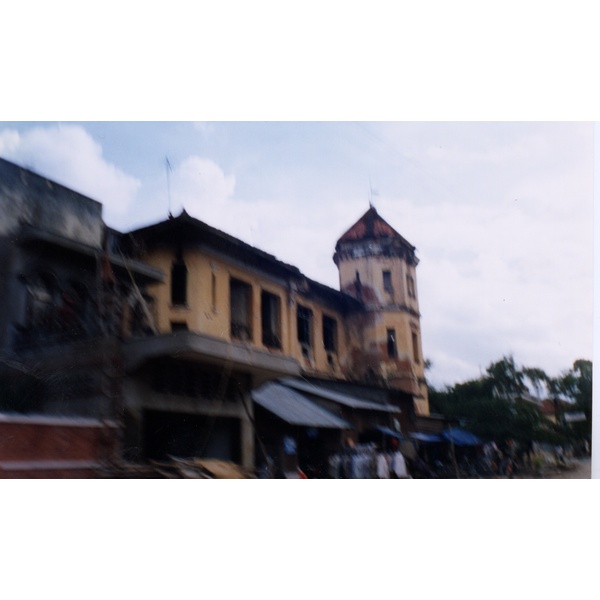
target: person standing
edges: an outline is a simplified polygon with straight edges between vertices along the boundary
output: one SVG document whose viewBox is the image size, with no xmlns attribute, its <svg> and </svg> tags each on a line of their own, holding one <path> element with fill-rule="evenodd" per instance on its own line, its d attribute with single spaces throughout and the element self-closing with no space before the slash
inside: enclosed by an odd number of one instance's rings
<svg viewBox="0 0 600 600">
<path fill-rule="evenodd" d="M 388 459 L 387 455 L 383 451 L 377 454 L 376 472 L 379 479 L 390 479 L 390 471 Z"/>
<path fill-rule="evenodd" d="M 392 456 L 392 469 L 393 478 L 408 478 L 409 476 L 407 471 L 406 464 L 404 457 L 400 451 L 396 450 Z"/>
</svg>

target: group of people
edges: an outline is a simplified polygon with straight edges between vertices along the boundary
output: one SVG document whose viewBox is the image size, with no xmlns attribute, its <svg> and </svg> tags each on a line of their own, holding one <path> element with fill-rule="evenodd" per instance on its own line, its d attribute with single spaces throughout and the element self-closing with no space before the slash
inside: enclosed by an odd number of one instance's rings
<svg viewBox="0 0 600 600">
<path fill-rule="evenodd" d="M 397 447 L 387 450 L 382 449 L 371 443 L 349 446 L 339 453 L 329 456 L 329 477 L 335 479 L 395 479 L 410 478 L 404 456 Z"/>
<path fill-rule="evenodd" d="M 516 468 L 516 464 L 514 446 L 510 445 L 500 449 L 494 441 L 483 446 L 483 458 L 486 464 L 493 473 L 501 477 L 512 477 Z"/>
</svg>

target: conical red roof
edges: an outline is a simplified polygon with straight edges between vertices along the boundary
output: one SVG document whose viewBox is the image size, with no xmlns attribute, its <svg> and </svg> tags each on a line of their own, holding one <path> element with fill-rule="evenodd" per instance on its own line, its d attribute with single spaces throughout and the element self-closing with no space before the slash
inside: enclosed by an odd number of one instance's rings
<svg viewBox="0 0 600 600">
<path fill-rule="evenodd" d="M 367 212 L 351 227 L 342 235 L 337 244 L 345 242 L 371 239 L 390 238 L 396 238 L 407 244 L 409 243 L 379 215 L 372 205 Z"/>
</svg>

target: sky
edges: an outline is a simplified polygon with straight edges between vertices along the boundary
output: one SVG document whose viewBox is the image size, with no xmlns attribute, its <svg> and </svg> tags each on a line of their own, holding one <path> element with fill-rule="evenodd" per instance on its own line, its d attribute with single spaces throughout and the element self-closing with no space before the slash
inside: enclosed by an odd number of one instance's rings
<svg viewBox="0 0 600 600">
<path fill-rule="evenodd" d="M 418 249 L 417 281 L 421 315 L 423 355 L 433 363 L 427 377 L 438 388 L 479 376 L 490 363 L 511 354 L 521 366 L 538 367 L 555 376 L 581 358 L 592 359 L 593 225 L 593 124 L 584 122 L 381 122 L 377 121 L 213 122 L 13 122 L 0 122 L 0 155 L 102 202 L 106 224 L 125 232 L 179 214 L 183 208 L 194 216 L 299 268 L 306 276 L 339 289 L 338 274 L 332 259 L 336 241 L 373 203 L 382 217 Z"/>
</svg>

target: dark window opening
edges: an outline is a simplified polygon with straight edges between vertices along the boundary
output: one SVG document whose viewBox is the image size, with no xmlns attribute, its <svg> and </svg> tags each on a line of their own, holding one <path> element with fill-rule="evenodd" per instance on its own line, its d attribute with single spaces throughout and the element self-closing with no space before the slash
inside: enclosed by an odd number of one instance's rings
<svg viewBox="0 0 600 600">
<path fill-rule="evenodd" d="M 418 340 L 418 336 L 416 332 L 412 332 L 412 336 L 413 354 L 415 363 L 419 364 L 420 362 L 419 351 Z"/>
<path fill-rule="evenodd" d="M 166 460 L 172 456 L 184 458 L 196 457 L 213 458 L 235 462 L 241 462 L 241 424 L 239 419 L 222 417 L 210 417 L 192 414 L 180 413 L 171 413 L 159 411 L 144 411 L 143 418 L 143 437 L 144 453 L 148 459 L 159 460 Z"/>
<path fill-rule="evenodd" d="M 327 352 L 337 352 L 337 321 L 334 319 L 325 315 L 324 314 L 322 323 L 323 329 L 323 341 L 324 347 Z"/>
<path fill-rule="evenodd" d="M 246 283 L 232 278 L 230 281 L 230 300 L 231 322 L 231 334 L 232 338 L 246 341 L 252 339 L 252 306 L 251 301 L 252 293 L 252 289 L 250 285 Z"/>
<path fill-rule="evenodd" d="M 182 258 L 178 258 L 177 262 L 173 263 L 171 271 L 171 304 L 175 306 L 187 305 L 187 268 Z"/>
<path fill-rule="evenodd" d="M 392 358 L 396 358 L 397 356 L 396 338 L 394 329 L 387 329 L 387 347 L 388 357 Z"/>
<path fill-rule="evenodd" d="M 392 282 L 391 272 L 386 270 L 387 271 L 383 271 L 383 283 L 384 291 L 388 293 L 393 293 L 393 289 Z"/>
<path fill-rule="evenodd" d="M 224 378 L 222 372 L 218 370 L 209 370 L 191 363 L 172 361 L 152 363 L 149 370 L 151 378 L 151 385 L 154 391 L 164 394 L 200 398 L 218 402 L 239 403 L 243 390 L 248 388 L 249 383 L 242 375 L 234 375 Z"/>
<path fill-rule="evenodd" d="M 172 321 L 171 324 L 171 331 L 174 332 L 188 331 L 188 326 L 186 322 L 182 322 Z"/>
<path fill-rule="evenodd" d="M 213 312 L 217 312 L 217 303 L 216 280 L 216 276 L 214 272 L 211 275 L 211 307 Z"/>
<path fill-rule="evenodd" d="M 28 303 L 27 307 L 28 317 L 28 325 L 33 326 L 38 326 L 44 328 L 50 328 L 59 304 L 58 300 L 59 294 L 59 289 L 57 281 L 54 275 L 49 273 L 38 273 L 30 279 L 27 285 L 28 295 Z"/>
<path fill-rule="evenodd" d="M 411 275 L 407 276 L 407 284 L 408 294 L 410 298 L 416 298 L 414 280 Z"/>
<path fill-rule="evenodd" d="M 302 349 L 302 354 L 309 359 L 311 355 L 312 339 L 312 318 L 313 314 L 311 310 L 299 305 L 297 308 L 297 337 Z"/>
<path fill-rule="evenodd" d="M 262 342 L 266 347 L 281 348 L 280 325 L 280 297 L 265 291 L 261 291 L 261 311 L 262 333 Z"/>
<path fill-rule="evenodd" d="M 16 325 L 15 346 L 21 348 L 42 343 L 62 343 L 84 338 L 97 333 L 97 323 L 91 300 L 86 285 L 80 281 L 60 282 L 52 272 L 38 271 L 32 275 L 23 278 L 27 290 L 26 311 L 24 322 Z"/>
</svg>

